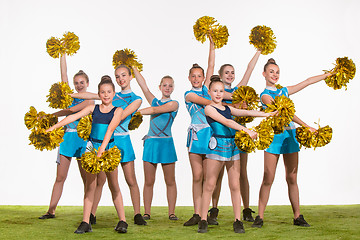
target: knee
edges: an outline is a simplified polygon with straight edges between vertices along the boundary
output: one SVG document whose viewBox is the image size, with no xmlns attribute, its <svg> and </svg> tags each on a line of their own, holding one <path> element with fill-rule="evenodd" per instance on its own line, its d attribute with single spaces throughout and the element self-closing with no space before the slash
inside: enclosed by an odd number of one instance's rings
<svg viewBox="0 0 360 240">
<path fill-rule="evenodd" d="M 56 178 L 55 182 L 58 183 L 64 183 L 67 177 L 66 173 L 65 175 L 57 175 Z"/>
<path fill-rule="evenodd" d="M 131 177 L 127 177 L 126 180 L 127 183 L 130 188 L 138 186 L 137 185 L 136 177 L 134 176 L 129 176 Z"/>
<path fill-rule="evenodd" d="M 176 186 L 176 182 L 175 177 L 170 177 L 172 178 L 167 178 L 166 177 L 165 182 L 167 186 L 168 187 L 172 187 Z"/>
<path fill-rule="evenodd" d="M 290 185 L 296 185 L 297 183 L 297 174 L 288 174 L 286 177 L 287 184 Z"/>
<path fill-rule="evenodd" d="M 151 177 L 146 177 L 145 180 L 144 184 L 146 188 L 147 187 L 151 187 L 152 188 L 153 187 L 155 182 L 155 178 Z"/>
<path fill-rule="evenodd" d="M 233 181 L 229 182 L 229 188 L 231 192 L 238 191 L 240 191 L 240 185 L 239 181 Z"/>
<path fill-rule="evenodd" d="M 202 183 L 203 181 L 203 174 L 200 172 L 196 173 L 194 173 L 193 176 L 193 183 Z"/>
<path fill-rule="evenodd" d="M 271 186 L 274 180 L 274 176 L 273 176 L 269 174 L 265 173 L 264 176 L 263 180 L 262 185 L 267 186 Z"/>
</svg>

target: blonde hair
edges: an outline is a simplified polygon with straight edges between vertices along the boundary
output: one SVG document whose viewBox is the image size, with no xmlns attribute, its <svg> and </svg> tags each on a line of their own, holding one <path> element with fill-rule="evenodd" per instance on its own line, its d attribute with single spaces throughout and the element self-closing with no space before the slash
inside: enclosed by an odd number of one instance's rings
<svg viewBox="0 0 360 240">
<path fill-rule="evenodd" d="M 76 77 L 81 76 L 85 77 L 87 83 L 89 83 L 89 78 L 87 74 L 82 70 L 79 70 L 78 73 L 75 74 L 73 78 L 73 81 Z"/>
</svg>

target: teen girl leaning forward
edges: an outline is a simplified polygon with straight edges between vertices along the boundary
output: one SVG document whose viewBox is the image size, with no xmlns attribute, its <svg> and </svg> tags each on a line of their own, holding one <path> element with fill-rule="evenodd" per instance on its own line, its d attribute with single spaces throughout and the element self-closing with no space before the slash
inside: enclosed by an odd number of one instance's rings
<svg viewBox="0 0 360 240">
<path fill-rule="evenodd" d="M 252 226 L 255 227 L 261 228 L 263 224 L 264 213 L 269 197 L 271 188 L 275 175 L 276 168 L 280 154 L 284 155 L 283 156 L 286 174 L 286 180 L 288 187 L 289 198 L 291 203 L 294 216 L 294 225 L 306 227 L 310 226 L 300 213 L 299 200 L 299 192 L 297 182 L 298 160 L 299 145 L 295 137 L 296 135 L 295 126 L 292 121 L 288 126 L 285 127 L 285 131 L 280 134 L 275 134 L 274 139 L 269 148 L 264 151 L 264 174 L 259 195 L 259 203 L 258 210 L 259 214 L 256 218 Z M 279 68 L 274 59 L 270 58 L 265 65 L 263 75 L 265 77 L 266 87 L 260 96 L 261 102 L 264 108 L 273 102 L 276 96 L 284 96 L 289 97 L 289 95 L 293 94 L 312 84 L 316 83 L 326 78 L 332 74 L 329 73 L 311 77 L 296 85 L 277 89 L 275 86 L 279 79 L 280 72 Z M 294 116 L 293 121 L 299 125 L 309 127 L 307 124 L 306 124 L 295 115 Z M 316 131 L 314 128 L 310 127 L 311 131 Z"/>
<path fill-rule="evenodd" d="M 86 149 L 86 142 L 78 136 L 76 128 L 79 121 L 74 121 L 73 123 L 66 125 L 63 139 L 64 141 L 60 144 L 57 161 L 57 172 L 55 181 L 52 192 L 49 208 L 46 214 L 42 215 L 39 219 L 44 219 L 55 218 L 55 211 L 62 194 L 63 188 L 68 172 L 72 156 L 77 158 L 79 171 L 85 185 L 85 172 L 81 166 L 79 159 Z M 94 103 L 90 100 L 84 100 L 75 98 L 69 108 L 53 113 L 56 117 L 66 116 L 77 112 Z M 87 88 L 89 85 L 89 79 L 86 73 L 81 70 L 73 76 L 73 82 L 76 92 L 86 92 Z M 60 66 L 62 82 L 68 83 L 67 69 L 65 53 L 60 59 Z"/>
<path fill-rule="evenodd" d="M 120 65 L 115 70 L 116 83 L 121 87 L 121 92 L 116 93 L 113 100 L 113 105 L 124 109 L 121 122 L 116 128 L 114 132 L 115 145 L 120 149 L 122 158 L 121 161 L 121 165 L 124 173 L 125 179 L 129 187 L 134 211 L 134 223 L 138 225 L 145 225 L 147 224 L 140 213 L 140 193 L 136 178 L 134 165 L 135 155 L 130 138 L 128 126 L 132 116 L 140 106 L 142 102 L 141 98 L 132 92 L 130 82 L 133 79 L 130 68 L 124 65 Z M 100 99 L 96 94 L 87 92 L 88 93 L 74 94 L 72 96 L 89 99 Z M 101 198 L 95 200 L 95 205 L 97 206 Z M 99 174 L 100 178 L 104 178 L 104 174 Z"/>
<path fill-rule="evenodd" d="M 92 126 L 90 136 L 87 145 L 88 148 L 94 148 L 98 150 L 97 157 L 101 157 L 103 152 L 115 146 L 114 141 L 114 131 L 120 122 L 123 109 L 121 108 L 114 107 L 112 103 L 115 92 L 115 87 L 109 76 L 103 76 L 98 86 L 98 94 L 102 103 L 98 105 L 91 104 L 79 112 L 67 117 L 46 131 L 50 131 L 70 123 L 82 117 L 92 114 Z M 125 214 L 122 197 L 118 182 L 118 171 L 116 167 L 115 171 L 107 172 L 106 174 L 113 201 L 115 207 L 120 221 L 118 223 L 115 230 L 121 233 L 126 233 L 128 225 L 125 218 Z M 92 228 L 89 220 L 95 193 L 97 174 L 93 174 L 86 172 L 86 175 L 83 214 L 83 220 L 75 232 L 78 233 L 92 232 Z"/>
<path fill-rule="evenodd" d="M 232 119 L 232 115 L 237 116 L 242 116 L 265 117 L 272 116 L 276 113 L 265 113 L 260 111 L 239 109 L 229 106 L 224 106 L 222 102 L 225 92 L 223 83 L 218 76 L 212 76 L 209 88 L 209 93 L 211 97 L 211 104 L 205 107 L 206 118 L 213 131 L 212 136 L 208 144 L 209 151 L 206 155 L 206 176 L 203 188 L 201 207 L 201 220 L 199 223 L 198 232 L 203 233 L 207 232 L 207 213 L 211 198 L 221 169 L 225 166 L 228 174 L 228 180 L 235 219 L 233 226 L 235 233 L 244 233 L 243 223 L 240 220 L 241 211 L 240 176 L 240 160 L 239 151 L 234 141 L 235 133 L 232 129 L 239 131 L 243 130 L 250 135 L 253 139 L 257 137 L 257 133 L 252 131 L 237 123 Z"/>
<path fill-rule="evenodd" d="M 225 91 L 231 94 L 235 91 L 241 86 L 247 86 L 251 75 L 255 67 L 261 53 L 261 50 L 258 50 L 250 61 L 244 74 L 240 82 L 234 87 L 231 86 L 235 79 L 235 72 L 234 67 L 230 64 L 225 64 L 221 66 L 218 73 L 220 77 L 224 84 Z M 251 222 L 255 221 L 252 216 L 253 210 L 249 208 L 249 185 L 247 173 L 247 169 L 248 153 L 240 151 L 240 186 L 241 194 L 244 206 L 243 213 L 243 220 Z M 210 214 L 208 220 L 209 224 L 216 225 L 216 219 L 218 214 L 218 210 L 217 205 L 218 201 L 213 201 L 213 207 L 209 211 Z M 215 190 L 213 199 L 219 199 L 220 193 L 220 187 Z M 218 182 L 221 183 L 224 170 L 224 166 L 220 172 Z M 233 101 L 229 99 L 223 99 L 223 103 L 230 105 Z"/>
<path fill-rule="evenodd" d="M 149 132 L 144 138 L 144 143 L 143 158 L 145 182 L 143 192 L 144 206 L 145 210 L 144 219 L 146 220 L 150 219 L 151 211 L 151 204 L 153 197 L 153 188 L 155 180 L 157 165 L 159 162 L 162 166 L 167 190 L 168 210 L 168 215 L 170 220 L 178 220 L 175 214 L 175 207 L 177 196 L 177 190 L 175 178 L 175 162 L 177 161 L 177 157 L 171 131 L 172 124 L 177 114 L 179 105 L 177 101 L 171 99 L 171 95 L 174 89 L 174 81 L 172 77 L 166 76 L 162 78 L 159 86 L 162 96 L 160 100 L 155 97 L 150 91 L 143 77 L 136 67 L 133 67 L 135 77 L 144 94 L 145 98 L 151 106 L 138 111 L 143 115 L 151 115 Z"/>
</svg>

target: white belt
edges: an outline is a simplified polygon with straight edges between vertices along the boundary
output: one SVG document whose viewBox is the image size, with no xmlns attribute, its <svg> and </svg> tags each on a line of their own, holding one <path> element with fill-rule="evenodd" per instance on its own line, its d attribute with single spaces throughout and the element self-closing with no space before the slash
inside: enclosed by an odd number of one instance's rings
<svg viewBox="0 0 360 240">
<path fill-rule="evenodd" d="M 172 136 L 151 136 L 145 135 L 142 139 L 142 140 L 146 140 L 152 138 L 159 138 L 157 139 L 162 138 L 172 138 Z"/>
<path fill-rule="evenodd" d="M 192 140 L 198 140 L 197 133 L 198 132 L 203 129 L 209 127 L 211 127 L 207 124 L 190 124 L 189 129 L 188 127 L 188 132 L 192 131 Z"/>
<path fill-rule="evenodd" d="M 124 136 L 129 135 L 129 132 L 116 132 L 115 131 L 114 136 Z"/>
<path fill-rule="evenodd" d="M 65 132 L 77 132 L 77 131 L 76 127 L 75 129 L 69 128 L 67 128 L 66 127 Z"/>
</svg>

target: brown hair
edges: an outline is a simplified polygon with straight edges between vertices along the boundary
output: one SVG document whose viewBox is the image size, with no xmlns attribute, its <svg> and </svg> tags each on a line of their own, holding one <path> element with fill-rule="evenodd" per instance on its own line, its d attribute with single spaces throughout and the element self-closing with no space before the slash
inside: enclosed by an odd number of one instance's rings
<svg viewBox="0 0 360 240">
<path fill-rule="evenodd" d="M 160 86 L 162 84 L 164 79 L 166 78 L 171 79 L 174 84 L 174 80 L 171 76 L 167 75 L 163 77 L 162 78 L 160 82 Z"/>
<path fill-rule="evenodd" d="M 272 64 L 278 66 L 273 58 L 270 58 L 270 60 L 269 58 L 267 62 L 264 66 L 264 72 L 265 72 L 268 66 Z"/>
<path fill-rule="evenodd" d="M 115 71 L 121 68 L 124 68 L 128 71 L 129 75 L 133 75 L 131 73 L 131 69 L 127 66 L 123 64 L 122 64 L 118 66 L 117 66 L 115 70 Z"/>
<path fill-rule="evenodd" d="M 211 86 L 215 83 L 219 82 L 223 84 L 224 84 L 221 80 L 219 75 L 212 75 L 210 79 L 209 89 L 211 89 Z"/>
<path fill-rule="evenodd" d="M 77 76 L 81 76 L 85 77 L 87 83 L 89 83 L 89 78 L 87 74 L 82 70 L 79 70 L 78 73 L 75 74 L 73 78 L 73 81 Z"/>
<path fill-rule="evenodd" d="M 224 68 L 229 66 L 230 67 L 235 68 L 230 64 L 223 64 L 220 68 L 218 72 L 220 76 L 222 76 L 224 71 Z"/>
<path fill-rule="evenodd" d="M 101 77 L 101 80 L 99 84 L 98 85 L 98 92 L 100 92 L 100 87 L 105 84 L 107 84 L 111 85 L 114 91 L 115 91 L 115 86 L 112 81 L 111 77 L 107 75 L 105 75 Z"/>
<path fill-rule="evenodd" d="M 189 72 L 189 77 L 191 75 L 191 71 L 194 69 L 201 69 L 204 76 L 205 76 L 204 69 L 201 67 L 196 63 L 194 64 L 193 65 L 190 69 Z"/>
</svg>

